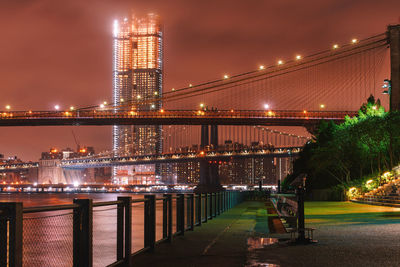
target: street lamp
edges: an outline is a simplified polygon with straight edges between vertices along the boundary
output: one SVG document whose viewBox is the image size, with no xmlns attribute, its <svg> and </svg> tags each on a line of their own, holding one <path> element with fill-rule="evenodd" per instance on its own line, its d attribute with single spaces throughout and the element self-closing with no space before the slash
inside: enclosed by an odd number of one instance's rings
<svg viewBox="0 0 400 267">
<path fill-rule="evenodd" d="M 56 105 L 54 106 L 55 110 L 59 110 L 60 108 L 60 106 L 58 105 Z"/>
<path fill-rule="evenodd" d="M 5 107 L 8 111 L 9 109 L 10 111 L 11 107 L 10 105 L 6 105 Z"/>
<path fill-rule="evenodd" d="M 387 79 L 385 79 L 382 88 L 385 89 L 387 89 L 382 92 L 384 94 L 388 94 L 390 97 L 391 93 L 391 80 Z"/>
<path fill-rule="evenodd" d="M 268 106 L 270 105 L 266 103 L 265 105 L 264 103 L 264 109 L 268 110 L 270 106 Z"/>
</svg>

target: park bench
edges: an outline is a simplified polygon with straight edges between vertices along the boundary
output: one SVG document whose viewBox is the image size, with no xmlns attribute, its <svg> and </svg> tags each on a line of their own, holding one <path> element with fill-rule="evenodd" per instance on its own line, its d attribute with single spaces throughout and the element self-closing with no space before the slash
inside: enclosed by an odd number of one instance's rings
<svg viewBox="0 0 400 267">
<path fill-rule="evenodd" d="M 291 241 L 293 241 L 294 242 L 298 236 L 297 237 L 299 230 L 303 230 L 302 229 L 294 228 L 286 228 L 287 232 L 290 233 L 291 237 L 290 236 Z M 313 240 L 313 233 L 315 229 L 316 228 L 304 228 L 305 235 L 306 239 Z"/>
</svg>

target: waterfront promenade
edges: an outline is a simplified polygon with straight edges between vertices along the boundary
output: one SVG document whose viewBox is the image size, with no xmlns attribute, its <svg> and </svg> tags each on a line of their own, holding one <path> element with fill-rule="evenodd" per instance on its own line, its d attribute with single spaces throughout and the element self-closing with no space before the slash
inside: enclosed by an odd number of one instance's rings
<svg viewBox="0 0 400 267">
<path fill-rule="evenodd" d="M 289 234 L 283 234 L 275 219 L 276 215 L 267 213 L 272 211 L 262 202 L 255 202 L 247 201 L 228 211 L 219 217 L 204 224 L 193 232 L 185 232 L 185 236 L 176 237 L 173 244 L 162 244 L 156 248 L 155 253 L 146 253 L 133 258 L 133 266 L 290 266 L 399 266 L 400 260 L 399 250 L 400 228 L 400 208 L 382 207 L 345 202 L 306 202 L 305 210 L 306 216 L 306 226 L 317 228 L 313 237 L 318 240 L 317 244 L 296 246 L 288 244 Z M 264 245 L 261 244 L 261 237 L 264 237 Z M 274 243 L 275 237 L 278 242 Z"/>
<path fill-rule="evenodd" d="M 269 233 L 275 222 L 279 231 L 279 224 L 276 214 L 268 214 L 267 210 L 273 206 L 268 202 L 260 201 L 245 201 L 218 217 L 205 223 L 200 227 L 196 228 L 194 232 L 185 232 L 185 236 L 178 236 L 174 238 L 173 244 L 164 243 L 157 246 L 154 253 L 147 253 L 134 257 L 132 261 L 133 266 L 244 266 L 250 262 L 248 258 L 251 253 L 248 249 L 248 243 L 257 243 L 260 237 L 267 236 Z"/>
</svg>

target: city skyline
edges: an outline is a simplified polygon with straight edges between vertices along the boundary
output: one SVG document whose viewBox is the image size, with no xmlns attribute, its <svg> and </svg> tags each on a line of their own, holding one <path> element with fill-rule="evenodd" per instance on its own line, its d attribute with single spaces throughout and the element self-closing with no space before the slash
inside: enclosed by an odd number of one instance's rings
<svg viewBox="0 0 400 267">
<path fill-rule="evenodd" d="M 227 7 L 222 2 L 208 5 L 204 3 L 196 7 L 190 3 L 183 4 L 182 7 L 173 12 L 170 6 L 157 1 L 146 4 L 138 3 L 136 7 L 123 1 L 113 6 L 106 1 L 102 1 L 95 7 L 88 23 L 83 23 L 83 14 L 88 14 L 89 6 L 78 2 L 70 2 L 57 6 L 47 1 L 34 1 L 30 3 L 14 4 L 1 3 L 2 25 L 7 25 L 4 33 L 10 37 L 2 42 L 4 48 L 0 55 L 4 63 L 0 76 L 4 87 L 0 107 L 10 104 L 12 109 L 30 108 L 35 109 L 51 109 L 56 103 L 65 106 L 79 105 L 110 100 L 111 77 L 106 75 L 110 70 L 111 57 L 102 57 L 112 45 L 112 30 L 110 26 L 119 12 L 127 7 L 136 9 L 138 14 L 156 10 L 163 17 L 169 37 L 166 41 L 166 69 L 170 69 L 166 76 L 166 90 L 210 79 L 219 78 L 225 73 L 233 73 L 238 72 L 275 61 L 277 56 L 286 58 L 299 51 L 304 53 L 329 47 L 333 42 L 346 42 L 353 37 L 362 38 L 378 33 L 389 23 L 398 23 L 398 17 L 394 9 L 382 10 L 371 2 L 363 3 L 363 7 L 358 9 L 362 2 L 321 3 L 314 7 L 310 4 L 304 6 L 294 5 L 290 9 L 283 4 L 269 3 L 261 7 L 259 11 L 251 11 L 251 16 L 245 12 L 251 9 L 251 4 L 239 4 Z M 19 128 L 3 128 L 0 134 L 1 141 L 0 152 L 7 156 L 16 155 L 25 160 L 35 160 L 40 156 L 40 152 L 51 146 L 63 147 L 74 146 L 73 138 L 68 129 L 51 127 L 41 128 Z M 74 127 L 83 144 L 94 146 L 99 151 L 110 148 L 110 127 Z M 303 14 L 311 14 L 321 17 L 329 13 L 320 25 L 310 25 Z M 282 34 L 296 25 L 297 20 L 303 20 L 307 30 L 289 34 Z M 288 15 L 284 20 L 273 15 L 273 10 L 278 10 L 287 9 Z M 11 71 L 18 67 L 23 71 L 25 79 L 18 80 Z M 255 51 L 245 58 L 240 58 L 234 54 L 239 50 Z M 14 33 L 31 27 L 33 32 L 21 37 Z M 60 54 L 56 63 L 52 55 L 62 47 L 65 53 Z M 22 11 L 13 17 L 7 14 L 14 14 L 16 10 Z M 207 64 L 218 55 L 218 60 L 213 60 L 213 64 Z M 247 21 L 245 28 L 240 21 Z M 26 97 L 20 98 L 22 91 Z M 386 1 L 395 5 L 398 2 Z M 212 22 L 219 19 L 218 25 Z M 249 26 L 250 32 L 244 32 Z M 370 20 L 371 15 L 377 19 Z M 211 40 L 214 46 L 208 45 Z M 340 25 L 350 25 L 345 28 Z M 360 14 L 357 10 L 364 10 Z M 260 29 L 264 33 L 259 35 Z"/>
</svg>

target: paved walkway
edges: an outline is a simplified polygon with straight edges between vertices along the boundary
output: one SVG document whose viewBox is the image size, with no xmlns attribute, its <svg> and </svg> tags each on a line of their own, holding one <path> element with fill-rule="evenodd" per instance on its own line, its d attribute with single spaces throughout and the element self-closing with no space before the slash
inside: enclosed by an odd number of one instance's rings
<svg viewBox="0 0 400 267">
<path fill-rule="evenodd" d="M 347 202 L 305 202 L 306 226 L 316 228 L 314 236 L 318 243 L 310 245 L 291 245 L 283 241 L 254 250 L 252 257 L 259 263 L 274 263 L 281 267 L 312 267 L 316 266 L 333 267 L 354 267 L 358 266 L 379 267 L 400 266 L 400 242 L 400 209 Z M 287 235 L 271 234 L 267 236 L 274 238 L 287 238 Z M 267 266 L 259 264 L 253 266 Z"/>
<path fill-rule="evenodd" d="M 264 236 L 269 233 L 269 229 L 268 218 L 272 219 L 277 217 L 274 214 L 268 215 L 267 210 L 269 203 L 252 201 L 248 201 L 238 205 L 234 208 L 211 220 L 199 227 L 195 227 L 194 231 L 185 232 L 185 236 L 179 236 L 174 239 L 172 244 L 160 244 L 154 253 L 145 253 L 134 258 L 133 261 L 133 266 L 247 266 L 249 253 L 248 250 L 248 242 L 252 243 L 257 242 L 259 236 Z"/>
<path fill-rule="evenodd" d="M 192 232 L 186 232 L 185 236 L 177 237 L 172 244 L 163 244 L 157 247 L 155 253 L 145 253 L 134 258 L 133 266 L 239 266 L 299 267 L 322 266 L 328 267 L 345 266 L 400 266 L 400 242 L 400 209 L 343 202 L 306 202 L 306 226 L 317 228 L 314 237 L 320 242 L 312 245 L 291 245 L 287 242 L 288 234 L 282 234 L 282 225 L 278 222 L 270 203 L 256 202 L 244 202 L 233 209 L 197 228 Z"/>
</svg>

